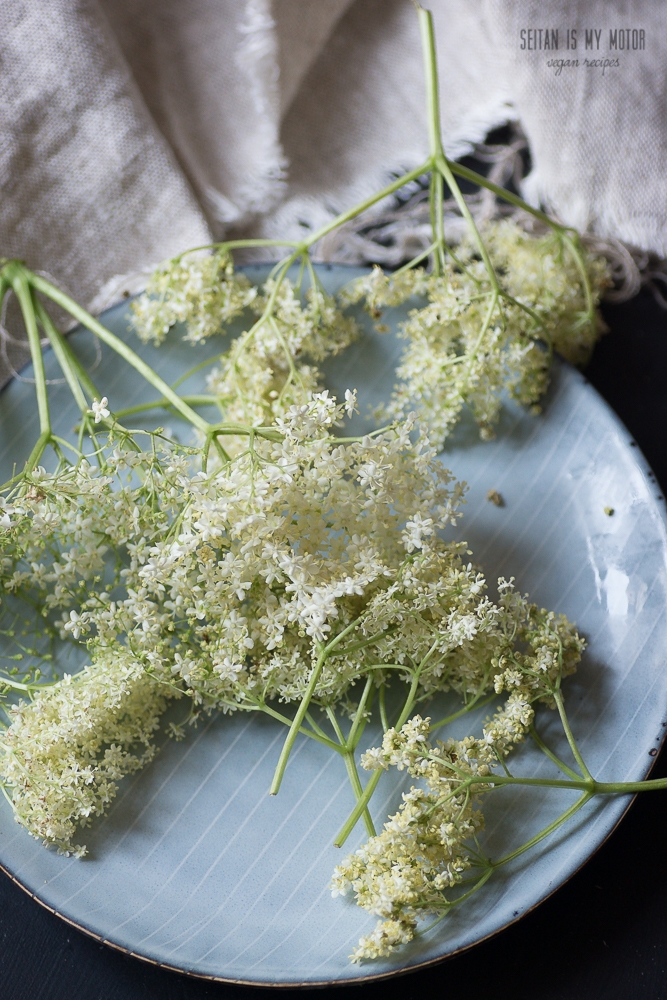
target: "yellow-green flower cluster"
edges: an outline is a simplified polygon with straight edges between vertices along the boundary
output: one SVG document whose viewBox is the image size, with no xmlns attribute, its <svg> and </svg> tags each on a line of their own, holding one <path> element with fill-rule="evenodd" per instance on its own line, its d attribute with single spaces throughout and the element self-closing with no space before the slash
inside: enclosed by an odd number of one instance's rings
<svg viewBox="0 0 667 1000">
<path fill-rule="evenodd" d="M 225 325 L 255 303 L 258 292 L 245 275 L 236 273 L 229 253 L 222 251 L 207 255 L 200 253 L 188 253 L 157 269 L 151 276 L 144 294 L 132 303 L 133 325 L 141 340 L 161 343 L 171 328 L 178 322 L 186 327 L 186 340 L 198 342 L 222 331 Z"/>
<path fill-rule="evenodd" d="M 524 653 L 513 650 L 491 658 L 495 691 L 510 691 L 504 704 L 483 727 L 482 735 L 432 744 L 429 739 L 429 720 L 415 716 L 399 730 L 387 729 L 380 748 L 372 748 L 361 756 L 362 767 L 373 770 L 396 767 L 421 780 L 427 787 L 414 786 L 404 796 L 400 810 L 385 823 L 383 831 L 369 841 L 335 869 L 331 885 L 334 896 L 353 892 L 358 904 L 381 919 L 374 931 L 361 939 L 351 958 L 355 962 L 387 955 L 414 937 L 420 917 L 445 914 L 456 901 L 446 894 L 462 880 L 465 872 L 473 865 L 467 845 L 473 843 L 479 858 L 478 834 L 483 830 L 483 817 L 479 805 L 480 796 L 492 787 L 492 781 L 485 780 L 526 735 L 534 716 L 534 703 L 539 700 L 550 702 L 563 676 L 574 671 L 584 644 L 568 620 L 526 603 L 506 580 L 500 580 L 501 603 L 512 612 Z"/>
<path fill-rule="evenodd" d="M 208 389 L 218 400 L 227 421 L 266 426 L 294 405 L 306 405 L 311 395 L 321 388 L 322 376 L 317 365 L 327 357 L 335 355 L 350 344 L 358 334 L 358 327 L 352 318 L 344 316 L 331 297 L 317 287 L 308 288 L 303 301 L 287 278 L 278 284 L 270 278 L 255 304 L 261 319 L 252 329 L 236 340 L 208 379 Z"/>
<path fill-rule="evenodd" d="M 185 255 L 154 273 L 145 294 L 133 304 L 135 328 L 141 337 L 159 342 L 176 321 L 185 324 L 188 340 L 196 341 L 224 331 L 228 323 L 248 308 L 258 318 L 231 346 L 209 378 L 208 386 L 228 421 L 266 425 L 292 405 L 302 404 L 323 385 L 318 363 L 347 346 L 359 332 L 355 322 L 342 310 L 360 301 L 377 321 L 384 310 L 414 300 L 415 306 L 399 333 L 408 341 L 397 370 L 397 380 L 392 398 L 377 414 L 383 419 L 401 419 L 414 410 L 436 444 L 442 444 L 467 405 L 479 424 L 482 437 L 492 438 L 505 394 L 534 409 L 547 388 L 553 350 L 577 365 L 586 362 L 603 326 L 595 308 L 609 280 L 607 262 L 584 253 L 573 237 L 559 229 L 539 238 L 528 234 L 513 221 L 488 222 L 483 234 L 487 257 L 483 260 L 471 235 L 444 256 L 439 267 L 430 273 L 417 265 L 386 275 L 378 266 L 339 293 L 337 304 L 313 281 L 303 296 L 284 275 L 267 281 L 262 290 L 252 287 L 244 275 L 235 273 L 229 254 L 222 249 L 209 256 Z"/>
<path fill-rule="evenodd" d="M 175 323 L 185 326 L 185 339 L 196 342 L 225 332 L 229 323 L 247 311 L 253 319 L 252 326 L 233 340 L 231 348 L 220 355 L 219 363 L 208 377 L 208 389 L 224 412 L 226 422 L 266 426 L 294 405 L 307 404 L 312 394 L 322 388 L 322 376 L 317 366 L 321 361 L 345 348 L 358 334 L 357 323 L 340 310 L 333 299 L 315 283 L 301 296 L 287 277 L 277 280 L 269 278 L 261 289 L 251 285 L 244 273 L 236 273 L 230 255 L 223 250 L 207 256 L 187 254 L 158 269 L 152 276 L 143 295 L 132 303 L 133 326 L 142 340 L 160 343 Z"/>
<path fill-rule="evenodd" d="M 122 436 L 110 446 L 100 470 L 83 461 L 49 476 L 39 468 L 6 498 L 0 530 L 3 593 L 39 608 L 41 627 L 69 642 L 90 644 L 94 663 L 74 680 L 40 693 L 13 716 L 0 768 L 22 822 L 37 836 L 67 848 L 77 824 L 104 809 L 123 770 L 136 765 L 128 750 L 134 740 L 145 742 L 169 693 L 188 694 L 197 709 L 259 710 L 272 701 L 299 702 L 306 694 L 316 662 L 321 663 L 312 703 L 323 708 L 346 704 L 351 687 L 370 676 L 381 686 L 397 668 L 407 681 L 417 677 L 416 696 L 452 689 L 469 698 L 513 684 L 512 670 L 532 666 L 550 680 L 572 670 L 581 646 L 569 625 L 536 609 L 502 580 L 497 603 L 488 598 L 484 576 L 468 561 L 466 544 L 443 541 L 441 530 L 456 519 L 463 490 L 410 419 L 384 432 L 342 444 L 330 432 L 356 404 L 353 392 L 341 406 L 325 391 L 278 417 L 271 430 L 240 447 L 236 458 L 211 472 L 195 472 L 189 451 L 156 437 L 151 451 L 141 452 Z M 21 776 L 28 761 L 40 773 L 27 784 Z M 67 789 L 66 794 L 41 796 L 46 787 Z M 349 641 L 336 641 L 348 629 Z"/>
<path fill-rule="evenodd" d="M 342 303 L 363 302 L 376 319 L 385 308 L 426 297 L 426 305 L 415 305 L 399 334 L 408 342 L 399 364 L 393 398 L 378 415 L 395 419 L 415 410 L 436 444 L 444 441 L 466 405 L 473 413 L 483 438 L 492 438 L 505 393 L 525 405 L 536 406 L 547 387 L 553 349 L 577 365 L 586 361 L 602 329 L 595 307 L 609 279 L 604 261 L 571 251 L 558 232 L 537 239 L 508 220 L 489 224 L 482 234 L 495 275 L 491 274 L 469 239 L 458 247 L 455 255 L 447 255 L 441 274 L 427 274 L 420 267 L 385 275 L 378 266 L 343 293 Z"/>
<path fill-rule="evenodd" d="M 106 646 L 95 646 L 92 663 L 74 676 L 66 675 L 62 681 L 45 689 L 31 702 L 23 702 L 9 710 L 11 724 L 3 736 L 0 773 L 5 786 L 11 789 L 15 818 L 35 837 L 47 844 L 56 844 L 61 852 L 83 855 L 85 848 L 72 842 L 78 828 L 87 825 L 94 816 L 101 815 L 115 795 L 121 778 L 146 764 L 154 754 L 153 739 L 168 700 L 179 692 L 161 682 L 158 675 L 146 671 L 144 663 L 126 647 L 116 644 Z"/>
</svg>

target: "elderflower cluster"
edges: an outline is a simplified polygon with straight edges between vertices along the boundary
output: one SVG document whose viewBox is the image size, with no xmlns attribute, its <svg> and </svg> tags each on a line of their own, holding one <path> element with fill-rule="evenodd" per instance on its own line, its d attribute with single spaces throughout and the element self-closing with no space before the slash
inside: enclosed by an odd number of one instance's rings
<svg viewBox="0 0 667 1000">
<path fill-rule="evenodd" d="M 448 258 L 442 275 L 427 275 L 421 267 L 399 272 L 395 278 L 376 268 L 350 285 L 340 300 L 345 304 L 363 301 L 373 316 L 379 318 L 384 308 L 398 305 L 415 297 L 426 297 L 427 303 L 412 309 L 399 334 L 408 342 L 397 370 L 398 381 L 391 399 L 380 415 L 396 419 L 415 409 L 435 442 L 443 442 L 459 418 L 463 406 L 469 406 L 484 438 L 491 438 L 499 415 L 503 391 L 524 405 L 535 407 L 547 388 L 552 349 L 577 365 L 587 360 L 602 327 L 596 313 L 589 314 L 584 284 L 574 256 L 568 253 L 558 233 L 540 238 L 530 236 L 514 223 L 507 220 L 488 224 L 482 235 L 499 284 L 497 290 L 469 238 Z M 585 258 L 594 308 L 608 282 L 608 269 L 601 259 Z"/>
<path fill-rule="evenodd" d="M 379 685 L 401 664 L 406 680 L 419 671 L 419 696 L 451 688 L 465 696 L 512 684 L 511 668 L 538 659 L 546 681 L 573 668 L 579 647 L 575 632 L 561 620 L 538 611 L 503 580 L 498 601 L 489 599 L 483 574 L 468 560 L 465 543 L 444 542 L 440 530 L 456 520 L 463 491 L 411 419 L 384 432 L 341 443 L 330 432 L 355 406 L 354 392 L 340 405 L 325 391 L 289 408 L 270 430 L 245 437 L 235 459 L 211 472 L 195 471 L 189 451 L 155 436 L 151 450 L 139 452 L 134 441 L 115 437 L 99 470 L 83 460 L 52 475 L 37 469 L 5 505 L 0 537 L 3 592 L 11 599 L 26 599 L 40 610 L 41 629 L 65 642 L 86 643 L 95 656 L 93 665 L 74 684 L 53 688 L 59 695 L 36 695 L 35 707 L 50 697 L 66 719 L 88 714 L 101 662 L 108 672 L 114 657 L 130 657 L 135 670 L 162 681 L 164 692 L 187 693 L 197 710 L 256 710 L 272 699 L 289 703 L 303 699 L 317 661 L 321 666 L 312 702 L 324 707 L 344 704 L 353 685 L 371 671 Z M 47 796 L 43 814 L 34 808 L 32 792 L 3 759 L 2 768 L 22 820 L 35 835 L 67 846 L 77 821 L 103 808 L 113 792 L 109 783 L 75 784 L 68 808 Z M 42 761 L 44 782 L 58 785 L 78 767 L 88 775 L 93 752 L 106 753 L 106 742 L 121 745 L 109 726 L 95 724 L 103 742 L 74 741 L 65 754 L 57 739 Z M 10 727 L 13 753 L 27 755 L 34 740 L 41 741 L 42 716 L 28 709 Z M 130 700 L 123 716 L 130 727 L 139 704 Z M 533 633 L 539 637 L 539 650 L 530 654 Z M 145 732 L 141 715 L 132 731 Z M 84 791 L 83 807 L 73 801 Z"/>
<path fill-rule="evenodd" d="M 102 814 L 116 792 L 119 779 L 143 766 L 154 754 L 153 738 L 168 699 L 179 693 L 160 682 L 156 674 L 147 672 L 142 663 L 129 649 L 118 644 L 95 647 L 92 663 L 74 676 L 66 675 L 61 682 L 45 689 L 30 703 L 23 702 L 9 710 L 11 724 L 3 738 L 4 752 L 0 758 L 0 774 L 5 784 L 11 788 L 15 817 L 37 839 L 57 845 L 61 852 L 83 856 L 85 847 L 71 843 L 78 827 L 87 825 L 94 816 Z M 137 746 L 144 748 L 138 755 Z"/>
<path fill-rule="evenodd" d="M 317 364 L 348 346 L 358 333 L 358 327 L 351 317 L 344 316 L 333 299 L 318 286 L 310 287 L 302 298 L 288 278 L 266 280 L 262 290 L 252 286 L 246 276 L 235 272 L 228 252 L 219 251 L 209 256 L 185 255 L 158 269 L 152 276 L 144 294 L 132 303 L 133 325 L 141 340 L 160 343 L 174 324 L 181 323 L 186 327 L 185 339 L 196 342 L 224 332 L 227 324 L 248 309 L 255 318 L 254 325 L 233 340 L 208 378 L 207 387 L 225 413 L 226 422 L 266 426 L 294 405 L 304 405 L 321 386 L 322 377 Z"/>
<path fill-rule="evenodd" d="M 141 340 L 161 343 L 171 328 L 178 322 L 186 326 L 186 340 L 198 342 L 220 332 L 224 325 L 238 316 L 255 302 L 258 292 L 243 274 L 236 274 L 229 253 L 217 252 L 210 255 L 186 254 L 158 269 L 152 274 L 144 294 L 132 303 L 133 325 Z"/>
<path fill-rule="evenodd" d="M 469 234 L 446 258 L 440 273 L 428 273 L 420 266 L 386 274 L 377 266 L 338 293 L 337 304 L 315 283 L 302 295 L 285 276 L 268 280 L 261 291 L 235 272 L 229 252 L 221 248 L 210 256 L 185 255 L 156 271 L 145 292 L 133 305 L 135 327 L 141 339 L 159 342 L 176 322 L 185 324 L 189 341 L 198 341 L 224 331 L 225 325 L 248 308 L 257 317 L 252 327 L 234 339 L 208 380 L 208 388 L 229 421 L 265 426 L 291 406 L 303 404 L 323 385 L 318 363 L 347 346 L 358 334 L 357 324 L 343 310 L 360 301 L 377 321 L 385 309 L 413 300 L 415 305 L 399 333 L 408 342 L 399 364 L 393 396 L 376 414 L 383 419 L 403 419 L 414 409 L 435 443 L 442 444 L 466 407 L 470 408 L 484 439 L 493 437 L 504 393 L 536 411 L 547 386 L 553 350 L 577 365 L 586 361 L 603 327 L 595 308 L 609 280 L 606 262 L 569 247 L 562 232 L 533 237 L 512 221 L 489 222 L 482 233 L 495 278 L 489 272 Z"/>
<path fill-rule="evenodd" d="M 361 757 L 362 767 L 371 770 L 394 768 L 407 771 L 427 787 L 413 786 L 404 796 L 399 811 L 386 822 L 382 832 L 370 840 L 334 870 L 331 886 L 334 897 L 352 891 L 358 904 L 381 919 L 373 931 L 362 938 L 351 957 L 354 962 L 385 956 L 413 938 L 420 918 L 430 915 L 443 915 L 456 902 L 445 894 L 460 882 L 472 863 L 465 844 L 483 830 L 483 815 L 478 807 L 480 796 L 493 788 L 492 771 L 524 738 L 533 721 L 535 700 L 552 701 L 552 692 L 564 674 L 573 672 L 585 644 L 565 618 L 527 604 L 514 592 L 511 584 L 501 579 L 499 587 L 505 607 L 518 612 L 521 644 L 526 652 L 512 651 L 493 658 L 494 669 L 504 665 L 505 669 L 494 677 L 495 691 L 510 690 L 505 703 L 484 726 L 481 737 L 468 736 L 461 740 L 452 739 L 432 745 L 429 739 L 429 720 L 416 715 L 397 732 L 393 727 L 385 733 L 381 747 L 368 749 Z"/>
<path fill-rule="evenodd" d="M 311 395 L 320 388 L 323 379 L 316 364 L 346 348 L 358 334 L 358 327 L 352 318 L 344 316 L 331 298 L 318 288 L 308 288 L 303 303 L 292 284 L 286 279 L 279 284 L 270 278 L 256 304 L 260 316 L 272 304 L 263 321 L 237 339 L 208 379 L 208 389 L 223 407 L 227 421 L 265 425 L 294 405 L 305 405 Z"/>
</svg>

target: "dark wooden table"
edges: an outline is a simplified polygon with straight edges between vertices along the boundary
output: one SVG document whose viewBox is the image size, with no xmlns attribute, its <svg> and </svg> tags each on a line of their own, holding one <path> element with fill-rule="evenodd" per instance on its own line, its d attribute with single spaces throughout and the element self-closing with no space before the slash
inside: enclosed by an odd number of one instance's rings
<svg viewBox="0 0 667 1000">
<path fill-rule="evenodd" d="M 635 801 L 623 822 L 592 860 L 549 900 L 512 927 L 466 953 L 431 968 L 395 980 L 336 990 L 335 996 L 372 1000 L 400 991 L 404 1000 L 450 1000 L 616 1000 L 667 1000 L 667 793 L 650 793 Z M 205 982 L 161 970 L 97 944 L 50 914 L 0 874 L 0 999 L 5 1000 L 212 1000 L 239 1000 L 260 990 Z M 646 291 L 631 302 L 604 308 L 611 331 L 602 341 L 588 370 L 589 379 L 620 415 L 651 464 L 663 489 L 667 489 L 667 314 Z M 658 756 L 653 775 L 667 776 L 667 752 Z M 334 996 L 334 990 L 322 990 L 317 997 Z M 295 995 L 295 991 L 279 991 L 282 997 Z"/>
</svg>

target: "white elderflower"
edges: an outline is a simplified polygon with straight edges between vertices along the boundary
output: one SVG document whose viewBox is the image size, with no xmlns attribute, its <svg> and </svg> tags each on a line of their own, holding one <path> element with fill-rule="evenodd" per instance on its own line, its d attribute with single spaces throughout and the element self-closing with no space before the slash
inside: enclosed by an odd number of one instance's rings
<svg viewBox="0 0 667 1000">
<path fill-rule="evenodd" d="M 324 390 L 290 406 L 269 432 L 222 466 L 203 473 L 172 443 L 154 439 L 145 453 L 115 431 L 108 462 L 97 468 L 85 460 L 54 473 L 34 472 L 19 501 L 12 496 L 10 526 L 2 528 L 2 591 L 30 595 L 47 635 L 89 645 L 95 659 L 88 671 L 39 694 L 12 718 L 1 766 L 20 819 L 35 835 L 69 849 L 78 823 L 104 809 L 118 776 L 139 763 L 116 707 L 135 690 L 143 692 L 153 721 L 168 695 L 183 693 L 193 699 L 194 711 L 260 709 L 269 701 L 300 702 L 309 690 L 315 705 L 347 708 L 350 689 L 372 670 L 376 683 L 384 683 L 381 664 L 404 665 L 407 681 L 421 663 L 415 698 L 450 689 L 467 699 L 494 690 L 510 690 L 507 715 L 495 718 L 484 739 L 459 749 L 476 771 L 508 752 L 524 732 L 534 699 L 550 700 L 550 684 L 574 669 L 583 645 L 570 624 L 549 612 L 537 610 L 502 580 L 496 604 L 487 597 L 484 576 L 468 561 L 466 544 L 443 541 L 441 530 L 456 521 L 464 489 L 443 466 L 426 436 L 415 435 L 412 419 L 374 436 L 340 442 L 331 433 L 346 409 Z M 33 759 L 34 726 L 50 718 L 50 756 L 38 766 L 52 777 L 62 759 L 91 777 L 84 800 L 77 778 L 66 807 L 47 795 L 39 807 L 11 761 Z M 398 733 L 388 731 L 381 750 L 368 751 L 362 762 L 371 768 L 400 767 L 426 778 L 433 768 L 428 753 L 428 722 L 417 717 Z M 90 745 L 54 723 L 52 709 L 66 713 L 81 695 L 100 739 Z M 321 663 L 314 687 L 311 671 L 329 642 L 334 644 Z M 454 861 L 432 878 L 453 879 Z M 141 743 L 144 730 L 138 723 L 129 729 Z M 350 628 L 350 639 L 336 645 L 338 635 Z M 406 873 L 390 886 L 408 885 Z"/>
<path fill-rule="evenodd" d="M 93 399 L 89 412 L 93 414 L 95 423 L 98 423 L 110 416 L 110 411 L 108 408 L 108 399 L 105 395 L 101 400 Z"/>
<path fill-rule="evenodd" d="M 345 895 L 352 889 L 358 904 L 381 919 L 374 932 L 362 938 L 351 957 L 356 963 L 386 955 L 413 938 L 420 918 L 444 914 L 456 899 L 447 895 L 473 863 L 467 845 L 477 847 L 477 837 L 483 827 L 480 798 L 493 787 L 492 772 L 517 744 L 523 741 L 533 721 L 535 699 L 550 701 L 553 687 L 560 675 L 573 670 L 584 645 L 568 621 L 517 598 L 510 581 L 501 580 L 498 587 L 503 604 L 495 626 L 510 627 L 528 646 L 528 653 L 513 652 L 511 658 L 501 651 L 502 643 L 490 657 L 492 664 L 513 663 L 492 679 L 492 691 L 511 690 L 507 700 L 484 726 L 481 737 L 470 736 L 433 745 L 428 738 L 430 719 L 416 715 L 399 730 L 388 728 L 380 748 L 372 748 L 361 755 L 361 765 L 371 771 L 396 766 L 424 782 L 427 788 L 414 786 L 404 796 L 400 810 L 385 823 L 382 832 L 370 840 L 335 869 L 331 883 L 333 895 Z M 535 669 L 536 663 L 547 661 L 550 666 L 539 675 Z M 512 626 L 506 616 L 510 609 L 514 612 Z"/>
<path fill-rule="evenodd" d="M 257 291 L 243 274 L 236 274 L 230 257 L 225 251 L 208 255 L 197 253 L 185 254 L 159 269 L 151 276 L 144 294 L 132 303 L 134 329 L 142 340 L 160 343 L 174 324 L 181 323 L 185 326 L 187 339 L 194 343 L 220 332 L 223 327 L 256 301 Z"/>
<path fill-rule="evenodd" d="M 128 649 L 116 646 L 98 650 L 91 665 L 74 677 L 67 675 L 60 684 L 47 689 L 31 703 L 21 703 L 10 711 L 12 723 L 3 737 L 7 750 L 0 758 L 0 776 L 10 789 L 16 818 L 33 836 L 66 852 L 85 853 L 85 848 L 71 844 L 77 829 L 104 811 L 116 792 L 120 778 L 144 764 L 154 753 L 153 737 L 171 690 L 148 674 Z"/>
<path fill-rule="evenodd" d="M 575 260 L 564 249 L 556 233 L 543 238 L 531 236 L 508 219 L 488 224 L 482 233 L 500 285 L 498 293 L 468 237 L 458 248 L 456 259 L 448 258 L 443 276 L 416 275 L 408 283 L 405 274 L 396 281 L 375 268 L 370 277 L 359 280 L 349 302 L 365 296 L 370 312 L 405 300 L 413 287 L 427 301 L 411 311 L 400 331 L 407 343 L 397 370 L 398 381 L 390 404 L 382 409 L 382 415 L 399 418 L 416 408 L 434 441 L 442 443 L 456 423 L 464 406 L 470 407 L 484 439 L 492 438 L 501 407 L 501 394 L 505 390 L 522 404 L 534 407 L 547 388 L 552 348 L 577 365 L 586 361 L 602 329 L 597 314 L 589 316 L 585 288 Z M 607 267 L 600 259 L 586 258 L 585 263 L 595 306 L 609 281 Z"/>
</svg>

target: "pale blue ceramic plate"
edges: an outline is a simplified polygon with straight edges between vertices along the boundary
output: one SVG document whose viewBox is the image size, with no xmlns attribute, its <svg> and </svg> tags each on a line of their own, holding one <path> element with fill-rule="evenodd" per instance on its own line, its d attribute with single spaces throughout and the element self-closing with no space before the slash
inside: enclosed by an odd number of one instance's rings
<svg viewBox="0 0 667 1000">
<path fill-rule="evenodd" d="M 142 958 L 192 974 L 235 982 L 288 986 L 361 981 L 434 962 L 497 932 L 543 900 L 584 862 L 611 831 L 628 805 L 627 798 L 595 802 L 538 852 L 518 860 L 443 923 L 388 960 L 352 967 L 347 958 L 360 935 L 371 930 L 375 920 L 351 903 L 332 899 L 326 885 L 342 854 L 330 845 L 353 801 L 341 761 L 310 740 L 298 744 L 278 798 L 266 794 L 285 730 L 266 717 L 215 717 L 179 743 L 167 742 L 153 764 L 124 785 L 108 816 L 85 833 L 91 855 L 83 860 L 67 859 L 43 848 L 16 825 L 4 800 L 0 804 L 0 861 L 6 871 L 48 908 L 99 939 Z M 601 780 L 639 779 L 646 774 L 667 722 L 667 578 L 664 505 L 651 474 L 623 426 L 578 371 L 560 365 L 542 417 L 535 418 L 509 406 L 495 442 L 480 442 L 472 425 L 464 422 L 443 459 L 470 486 L 461 531 L 490 578 L 513 575 L 535 600 L 574 619 L 590 643 L 578 676 L 567 681 L 566 693 L 574 725 L 591 770 Z M 489 798 L 486 831 L 494 854 L 528 838 L 571 802 L 569 793 L 505 790 Z M 377 402 L 388 390 L 399 344 L 392 335 L 378 336 L 369 328 L 363 339 L 327 371 L 331 388 L 358 387 L 362 404 Z M 31 386 L 14 381 L 0 395 L 0 482 L 9 477 L 13 461 L 24 458 L 38 431 Z M 95 376 L 116 410 L 148 397 L 139 380 L 106 352 Z M 183 345 L 174 336 L 168 348 L 141 350 L 169 382 L 214 349 Z M 57 433 L 70 434 L 77 416 L 65 386 L 53 388 Z M 387 775 L 379 787 L 373 809 L 378 820 L 399 800 L 400 782 Z M 523 774 L 548 774 L 544 759 L 527 745 L 517 753 L 515 767 Z M 109 327 L 128 338 L 126 305 L 105 314 Z M 351 278 L 349 268 L 320 270 L 330 289 Z M 557 744 L 557 727 L 546 709 L 537 724 Z M 498 508 L 485 499 L 489 488 L 501 492 L 506 506 Z M 92 357 L 94 352 L 87 334 L 74 334 L 74 341 Z M 347 845 L 351 850 L 365 839 L 360 825 Z M 458 726 L 457 736 L 471 729 L 469 719 Z M 47 369 L 55 374 L 54 358 L 47 356 Z"/>
</svg>

